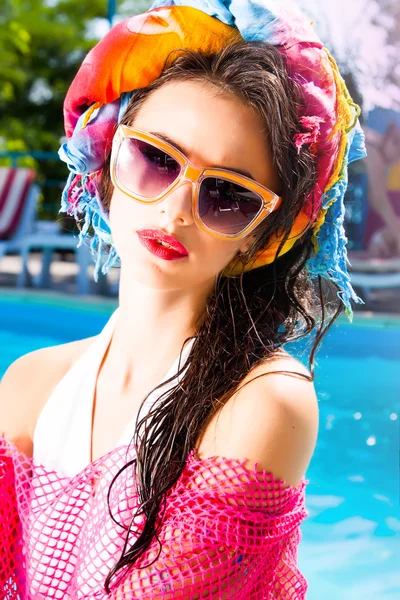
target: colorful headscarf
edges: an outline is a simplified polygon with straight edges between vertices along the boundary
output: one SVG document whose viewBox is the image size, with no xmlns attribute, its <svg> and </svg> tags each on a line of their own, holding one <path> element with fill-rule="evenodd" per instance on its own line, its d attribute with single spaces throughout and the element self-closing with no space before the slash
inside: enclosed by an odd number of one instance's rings
<svg viewBox="0 0 400 600">
<path fill-rule="evenodd" d="M 344 229 L 344 195 L 347 185 L 347 169 L 349 163 L 366 155 L 364 136 L 358 121 L 359 108 L 352 100 L 333 58 L 319 39 L 312 27 L 291 0 L 157 0 L 149 11 L 119 23 L 89 52 L 68 91 L 64 106 L 65 128 L 68 140 L 59 151 L 61 159 L 66 162 L 71 172 L 62 197 L 61 212 L 72 214 L 78 219 L 85 213 L 85 222 L 79 236 L 79 246 L 92 230 L 91 253 L 97 257 L 94 275 L 96 282 L 100 268 L 104 274 L 120 261 L 112 240 L 108 217 L 94 183 L 93 174 L 103 168 L 105 157 L 110 150 L 115 126 L 121 119 L 135 90 L 146 87 L 161 74 L 167 57 L 174 49 L 185 48 L 207 52 L 215 52 L 236 41 L 262 41 L 275 46 L 284 55 L 289 75 L 301 85 L 305 102 L 299 119 L 304 131 L 296 133 L 293 140 L 298 151 L 307 143 L 316 158 L 316 183 L 313 191 L 307 198 L 279 255 L 285 254 L 312 227 L 315 253 L 306 264 L 311 279 L 320 275 L 336 283 L 348 317 L 352 317 L 351 301 L 362 302 L 353 291 L 347 269 L 346 235 Z M 283 237 L 282 232 L 277 231 L 269 242 L 243 270 L 258 268 L 273 261 Z M 231 275 L 239 275 L 241 267 L 229 270 Z M 106 253 L 108 258 L 102 263 L 102 257 Z"/>
</svg>

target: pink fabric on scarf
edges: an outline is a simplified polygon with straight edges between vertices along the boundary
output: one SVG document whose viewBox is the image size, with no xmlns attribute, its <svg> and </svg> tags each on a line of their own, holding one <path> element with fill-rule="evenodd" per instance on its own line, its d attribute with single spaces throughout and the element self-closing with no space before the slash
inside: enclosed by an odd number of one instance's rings
<svg viewBox="0 0 400 600">
<path fill-rule="evenodd" d="M 311 140 L 315 145 L 318 159 L 316 163 L 316 184 L 312 194 L 303 209 L 313 222 L 321 209 L 322 195 L 327 185 L 338 156 L 339 143 L 342 135 L 341 127 L 335 128 L 343 115 L 338 114 L 336 85 L 332 75 L 333 70 L 327 54 L 322 51 L 323 45 L 319 42 L 305 42 L 296 44 L 281 50 L 286 60 L 288 72 L 301 86 L 304 98 L 302 111 L 302 124 L 308 129 L 312 122 L 314 135 L 311 134 Z M 299 148 L 299 138 L 294 137 L 297 149 Z M 306 140 L 310 138 L 310 134 L 307 134 Z"/>
<path fill-rule="evenodd" d="M 133 452 L 123 445 L 93 463 L 73 478 L 63 478 L 33 462 L 2 437 L 0 441 L 0 533 L 2 541 L 0 552 L 0 596 L 12 600 L 40 600 L 44 598 L 124 600 L 133 599 L 193 600 L 206 597 L 223 599 L 262 600 L 280 598 L 299 600 L 306 598 L 307 582 L 297 567 L 297 548 L 301 538 L 300 524 L 308 514 L 305 505 L 305 479 L 295 487 L 288 487 L 270 473 L 244 467 L 247 461 L 220 457 L 200 459 L 191 452 L 180 478 L 169 492 L 159 535 L 163 550 L 152 566 L 147 566 L 157 555 L 160 546 L 154 540 L 144 556 L 129 571 L 125 571 L 114 581 L 110 597 L 104 592 L 104 580 L 123 548 L 126 532 L 138 505 L 132 466 L 118 477 L 110 495 L 112 513 L 119 526 L 111 519 L 107 506 L 107 493 L 111 480 Z M 132 546 L 143 525 L 143 516 L 134 518 L 129 541 Z"/>
</svg>

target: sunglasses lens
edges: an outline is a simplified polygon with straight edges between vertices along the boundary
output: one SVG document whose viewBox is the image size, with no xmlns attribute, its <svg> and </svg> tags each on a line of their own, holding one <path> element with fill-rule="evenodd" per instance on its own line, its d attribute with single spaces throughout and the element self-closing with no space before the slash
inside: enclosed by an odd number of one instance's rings
<svg viewBox="0 0 400 600">
<path fill-rule="evenodd" d="M 244 230 L 254 219 L 263 207 L 263 199 L 256 193 L 247 188 L 227 180 L 213 177 L 206 177 L 201 183 L 199 195 L 199 215 L 203 223 L 209 228 L 219 233 L 231 235 L 237 234 Z"/>
<path fill-rule="evenodd" d="M 156 197 L 164 191 L 176 180 L 179 175 L 181 170 L 181 166 L 175 159 L 159 148 L 147 142 L 130 137 L 125 137 L 121 143 L 119 149 L 116 167 L 116 175 L 119 182 L 128 190 L 134 194 L 150 199 Z"/>
</svg>

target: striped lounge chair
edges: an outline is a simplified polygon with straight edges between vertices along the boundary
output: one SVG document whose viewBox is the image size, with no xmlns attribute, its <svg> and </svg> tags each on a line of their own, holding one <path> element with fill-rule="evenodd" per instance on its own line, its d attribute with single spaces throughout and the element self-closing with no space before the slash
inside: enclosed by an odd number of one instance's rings
<svg viewBox="0 0 400 600">
<path fill-rule="evenodd" d="M 34 287 L 45 288 L 51 287 L 50 268 L 54 250 L 64 249 L 73 250 L 79 267 L 77 278 L 77 294 L 85 295 L 90 293 L 90 282 L 88 277 L 87 268 L 91 261 L 88 249 L 84 246 L 77 248 L 77 240 L 74 235 L 44 231 L 41 222 L 37 220 L 37 205 L 40 191 L 39 187 L 35 182 L 35 173 L 32 169 L 0 167 L 0 259 L 8 253 L 21 254 L 22 266 L 17 278 L 17 287 L 25 288 L 31 280 Z M 30 275 L 28 267 L 29 254 L 32 249 L 40 250 L 42 254 L 42 262 L 40 274 L 35 279 Z"/>
</svg>

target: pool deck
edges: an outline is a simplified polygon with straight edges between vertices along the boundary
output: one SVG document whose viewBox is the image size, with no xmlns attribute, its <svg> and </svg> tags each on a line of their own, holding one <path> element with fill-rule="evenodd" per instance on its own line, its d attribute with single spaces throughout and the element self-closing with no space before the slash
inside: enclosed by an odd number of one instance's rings
<svg viewBox="0 0 400 600">
<path fill-rule="evenodd" d="M 52 284 L 51 291 L 72 296 L 76 294 L 76 280 L 77 266 L 71 255 L 62 256 L 56 253 L 56 258 L 52 263 L 51 268 Z M 393 314 L 400 314 L 400 287 L 391 289 L 377 289 L 371 290 L 371 298 L 363 305 L 355 305 L 354 310 L 358 312 Z M 20 256 L 8 255 L 0 259 L 0 287 L 11 288 L 16 288 L 17 276 L 21 268 Z M 96 284 L 91 276 L 91 297 L 98 299 L 117 296 L 110 294 L 109 288 L 105 283 L 105 277 Z M 32 252 L 29 261 L 29 271 L 34 276 L 39 274 L 41 262 L 40 253 Z M 119 270 L 114 268 L 107 276 L 107 281 L 112 285 L 118 281 Z M 89 266 L 89 274 L 93 274 L 93 267 Z"/>
<path fill-rule="evenodd" d="M 52 282 L 51 291 L 71 295 L 76 295 L 76 275 L 78 271 L 78 267 L 71 255 L 61 255 L 56 252 L 56 259 L 52 262 L 50 270 Z M 17 276 L 21 269 L 21 260 L 19 256 L 13 255 L 8 255 L 0 259 L 0 287 L 14 288 L 17 284 Z M 108 275 L 97 283 L 93 279 L 93 273 L 94 267 L 89 266 L 88 270 L 90 278 L 91 295 L 101 297 L 109 296 L 110 295 L 104 280 L 106 279 L 112 285 L 118 281 L 119 273 L 119 269 L 112 269 Z M 41 266 L 41 256 L 39 252 L 31 252 L 28 265 L 29 271 L 34 278 L 39 274 Z"/>
</svg>

